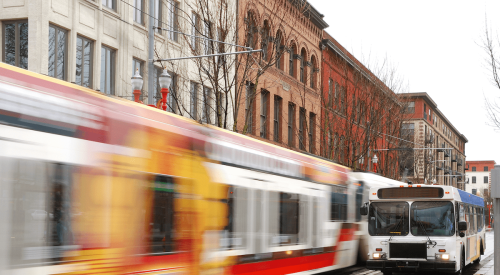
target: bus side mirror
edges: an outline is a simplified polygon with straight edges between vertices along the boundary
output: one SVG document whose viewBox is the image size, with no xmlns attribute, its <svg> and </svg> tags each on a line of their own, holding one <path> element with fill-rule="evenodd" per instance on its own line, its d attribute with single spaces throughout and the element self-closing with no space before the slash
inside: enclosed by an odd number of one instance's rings
<svg viewBox="0 0 500 275">
<path fill-rule="evenodd" d="M 360 207 L 360 214 L 364 216 L 368 214 L 368 203 L 365 203 L 364 205 Z"/>
<path fill-rule="evenodd" d="M 458 224 L 458 229 L 459 231 L 463 231 L 467 230 L 467 222 L 465 221 L 459 221 Z"/>
</svg>

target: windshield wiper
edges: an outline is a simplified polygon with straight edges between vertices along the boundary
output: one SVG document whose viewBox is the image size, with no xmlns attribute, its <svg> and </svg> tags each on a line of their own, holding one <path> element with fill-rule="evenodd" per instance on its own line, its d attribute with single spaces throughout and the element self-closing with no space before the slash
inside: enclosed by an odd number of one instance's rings
<svg viewBox="0 0 500 275">
<path fill-rule="evenodd" d="M 437 244 L 437 242 L 431 240 L 429 235 L 425 229 L 423 225 L 418 216 L 417 211 L 415 211 L 415 214 L 416 220 L 420 227 L 424 232 L 428 240 L 427 243 L 429 249 L 430 244 L 431 245 L 433 245 L 432 247 L 434 248 Z"/>
</svg>

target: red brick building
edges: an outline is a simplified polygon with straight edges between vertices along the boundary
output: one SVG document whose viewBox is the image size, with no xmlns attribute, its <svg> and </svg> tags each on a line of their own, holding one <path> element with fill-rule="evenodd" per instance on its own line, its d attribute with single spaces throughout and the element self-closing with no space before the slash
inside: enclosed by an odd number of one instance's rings
<svg viewBox="0 0 500 275">
<path fill-rule="evenodd" d="M 454 126 L 437 107 L 437 105 L 427 93 L 409 93 L 404 95 L 404 99 L 407 103 L 403 133 L 408 140 L 413 144 L 413 148 L 420 148 L 414 151 L 413 156 L 408 159 L 406 163 L 401 163 L 402 166 L 406 165 L 410 171 L 409 178 L 416 183 L 434 183 L 442 185 L 450 185 L 464 190 L 465 169 L 464 171 L 465 159 L 465 145 L 468 141 L 466 137 L 457 130 Z"/>
<path fill-rule="evenodd" d="M 326 32 L 324 30 L 322 44 L 322 93 L 321 102 L 322 106 L 321 119 L 321 155 L 357 170 L 373 170 L 372 161 L 375 154 L 378 159 L 378 173 L 391 178 L 397 178 L 397 155 L 395 151 L 386 149 L 395 149 L 398 145 L 397 135 L 398 136 L 401 119 L 400 111 L 402 106 L 398 96 Z"/>
</svg>

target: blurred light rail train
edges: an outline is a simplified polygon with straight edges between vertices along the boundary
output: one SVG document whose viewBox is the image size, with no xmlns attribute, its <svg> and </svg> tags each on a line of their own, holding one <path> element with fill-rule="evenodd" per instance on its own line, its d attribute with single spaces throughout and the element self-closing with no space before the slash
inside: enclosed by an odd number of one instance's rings
<svg viewBox="0 0 500 275">
<path fill-rule="evenodd" d="M 352 265 L 367 255 L 367 224 L 358 211 L 362 202 L 367 201 L 369 188 L 401 184 L 369 173 L 353 173 L 347 168 L 322 159 L 292 151 L 212 126 L 201 125 L 191 120 L 130 101 L 107 96 L 79 86 L 0 63 L 0 274 L 306 274 L 338 269 Z"/>
</svg>

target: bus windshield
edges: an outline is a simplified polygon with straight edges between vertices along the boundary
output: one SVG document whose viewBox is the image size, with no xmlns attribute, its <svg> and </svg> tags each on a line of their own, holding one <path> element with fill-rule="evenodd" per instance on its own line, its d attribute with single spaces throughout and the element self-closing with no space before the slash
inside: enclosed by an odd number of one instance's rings
<svg viewBox="0 0 500 275">
<path fill-rule="evenodd" d="M 451 202 L 437 201 L 431 202 L 413 202 L 411 206 L 411 218 L 410 222 L 412 236 L 450 236 L 454 235 L 454 222 L 453 205 Z"/>
<path fill-rule="evenodd" d="M 409 218 L 409 206 L 407 202 L 374 202 L 370 204 L 368 220 L 369 219 L 368 231 L 371 236 L 404 236 L 408 234 L 409 230 L 408 224 Z"/>
</svg>

